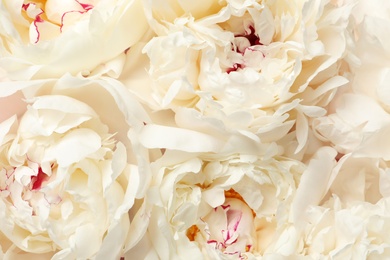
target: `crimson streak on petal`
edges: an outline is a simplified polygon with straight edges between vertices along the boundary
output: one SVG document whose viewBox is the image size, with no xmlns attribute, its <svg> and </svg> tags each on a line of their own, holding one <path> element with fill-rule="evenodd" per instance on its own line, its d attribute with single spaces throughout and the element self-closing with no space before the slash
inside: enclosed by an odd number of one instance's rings
<svg viewBox="0 0 390 260">
<path fill-rule="evenodd" d="M 45 181 L 46 180 L 48 176 L 44 173 L 41 167 L 39 167 L 37 176 L 32 176 L 31 179 L 32 186 L 32 190 L 36 190 L 41 188 L 43 181 Z"/>
</svg>

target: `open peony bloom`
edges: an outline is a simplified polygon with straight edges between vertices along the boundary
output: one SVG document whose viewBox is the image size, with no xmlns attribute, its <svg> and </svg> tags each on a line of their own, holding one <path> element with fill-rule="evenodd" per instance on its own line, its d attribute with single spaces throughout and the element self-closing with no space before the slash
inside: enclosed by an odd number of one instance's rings
<svg viewBox="0 0 390 260">
<path fill-rule="evenodd" d="M 379 1 L 374 4 L 368 1 L 361 1 L 353 8 L 350 27 L 349 54 L 344 61 L 348 66 L 347 74 L 350 79 L 350 83 L 344 87 L 329 104 L 328 115 L 313 120 L 313 127 L 318 138 L 332 145 L 339 153 L 344 154 L 354 152 L 371 140 L 378 140 L 385 136 L 390 121 L 390 103 L 389 86 L 390 68 L 389 64 L 390 50 L 388 43 L 388 33 L 390 29 L 390 5 L 388 1 Z M 377 146 L 371 148 L 380 150 L 384 143 L 376 142 Z"/>
<path fill-rule="evenodd" d="M 209 8 L 202 9 L 167 0 L 166 8 L 157 9 L 147 4 L 148 18 L 158 36 L 147 43 L 143 50 L 150 60 L 150 73 L 149 89 L 138 88 L 139 84 L 132 84 L 131 74 L 122 80 L 128 83 L 132 91 L 154 109 L 171 109 L 177 114 L 190 108 L 197 117 L 205 120 L 213 120 L 227 130 L 249 136 L 253 139 L 265 142 L 278 140 L 291 131 L 296 131 L 299 145 L 295 149 L 300 150 L 305 146 L 309 130 L 308 126 L 312 117 L 322 116 L 327 112 L 322 108 L 329 103 L 337 88 L 345 84 L 348 80 L 338 75 L 339 61 L 345 54 L 346 40 L 344 34 L 352 5 L 348 4 L 338 6 L 330 2 L 318 0 L 310 1 L 226 1 L 210 1 Z M 181 127 L 187 127 L 177 117 L 175 122 Z M 174 20 L 170 18 L 176 12 L 182 15 Z"/>
<path fill-rule="evenodd" d="M 142 37 L 148 28 L 142 5 L 140 0 L 129 1 L 119 0 L 115 1 L 97 0 L 2 0 L 0 6 L 0 37 L 1 41 L 0 50 L 1 55 L 0 66 L 7 69 L 11 79 L 23 79 L 57 77 L 61 76 L 67 72 L 89 76 L 95 68 L 102 64 L 110 63 L 105 67 L 112 67 L 119 73 L 122 67 L 118 64 L 123 63 L 123 57 L 115 62 L 109 62 L 122 54 Z"/>
<path fill-rule="evenodd" d="M 308 223 L 303 234 L 306 247 L 304 250 L 305 254 L 310 255 L 317 259 L 325 258 L 342 259 L 358 259 L 362 258 L 369 259 L 385 259 L 390 257 L 390 241 L 387 230 L 388 230 L 390 223 L 389 219 L 390 215 L 389 198 L 383 199 L 374 204 L 364 202 L 360 202 L 347 206 L 340 202 L 340 198 L 335 197 L 322 206 L 313 207 L 308 210 L 307 215 Z"/>
<path fill-rule="evenodd" d="M 390 51 L 388 41 L 390 5 L 388 1 L 378 1 L 374 4 L 368 1 L 358 1 L 352 12 L 350 28 L 349 54 L 345 61 L 348 66 L 348 75 L 351 82 L 343 88 L 329 104 L 328 115 L 313 120 L 313 127 L 318 138 L 332 146 L 336 151 L 325 153 L 320 158 L 327 158 L 322 163 L 318 160 L 302 178 L 306 182 L 301 182 L 293 208 L 295 219 L 295 225 L 300 227 L 302 246 L 301 250 L 318 258 L 327 257 L 338 259 L 353 259 L 357 258 L 376 259 L 384 259 L 389 257 L 389 241 L 388 237 L 389 213 L 389 162 L 390 158 L 388 136 L 390 132 L 389 98 L 389 58 Z M 332 161 L 338 151 L 337 162 Z M 305 198 L 306 194 L 313 196 Z"/>
<path fill-rule="evenodd" d="M 221 158 L 217 156 L 203 154 L 197 158 L 190 155 L 179 154 L 168 150 L 163 157 L 155 162 L 152 166 L 155 172 L 148 199 L 154 205 L 150 213 L 150 221 L 147 232 L 152 245 L 150 251 L 157 255 L 160 259 L 186 259 L 190 254 L 193 259 L 245 259 L 262 256 L 268 246 L 273 240 L 278 228 L 277 223 L 286 216 L 304 165 L 295 161 L 277 157 L 273 158 L 260 157 L 249 155 L 233 155 Z"/>
<path fill-rule="evenodd" d="M 54 259 L 118 259 L 124 252 L 129 238 L 130 220 L 129 211 L 132 207 L 136 197 L 142 198 L 142 185 L 147 184 L 145 180 L 140 183 L 138 167 L 130 162 L 134 161 L 135 155 L 129 154 L 134 148 L 126 137 L 128 129 L 120 124 L 115 125 L 111 122 L 107 125 L 100 120 L 105 118 L 104 113 L 98 114 L 92 107 L 81 101 L 66 95 L 52 94 L 28 99 L 20 118 L 12 116 L 0 123 L 0 240 L 5 259 L 13 259 L 24 256 L 33 259 L 34 255 Z M 119 110 L 112 105 L 109 116 L 125 121 Z M 88 87 L 81 87 L 76 91 L 67 91 L 72 95 L 81 94 Z M 96 85 L 94 95 L 100 95 L 101 91 Z M 12 106 L 7 109 L 23 110 Z M 110 97 L 106 95 L 106 101 L 110 104 Z M 119 131 L 117 135 L 110 130 Z"/>
<path fill-rule="evenodd" d="M 303 216 L 305 223 L 303 230 L 297 230 L 296 226 L 292 225 L 287 225 L 284 231 L 280 235 L 280 240 L 269 247 L 274 248 L 273 252 L 268 254 L 268 259 L 362 259 L 387 259 L 390 255 L 389 238 L 388 234 L 390 211 L 389 202 L 389 198 L 384 198 L 374 204 L 366 202 L 356 202 L 348 206 L 341 202 L 339 197 L 335 196 L 318 206 L 310 206 Z"/>
<path fill-rule="evenodd" d="M 298 228 L 299 240 L 297 250 L 301 254 L 307 254 L 319 258 L 349 259 L 362 258 L 385 259 L 390 257 L 388 229 L 390 224 L 389 189 L 389 176 L 390 168 L 389 159 L 383 159 L 380 149 L 374 154 L 359 148 L 360 152 L 349 154 L 341 158 L 337 164 L 320 172 L 325 178 L 312 171 L 307 173 L 305 178 L 311 178 L 311 181 L 306 183 L 299 187 L 297 193 L 304 192 L 308 194 L 319 194 L 313 190 L 322 190 L 322 194 L 313 199 L 301 197 L 296 201 L 293 212 L 295 211 L 298 217 L 295 223 L 295 228 Z"/>
<path fill-rule="evenodd" d="M 294 256 L 308 256 L 312 259 L 357 259 L 362 258 L 385 259 L 390 257 L 388 229 L 390 223 L 389 190 L 389 177 L 390 167 L 387 149 L 380 149 L 377 144 L 375 149 L 371 149 L 371 141 L 367 141 L 350 153 L 336 160 L 337 151 L 329 147 L 322 147 L 310 161 L 306 169 L 302 175 L 292 203 L 289 219 L 279 231 L 276 239 L 269 245 L 267 253 L 272 255 Z"/>
</svg>

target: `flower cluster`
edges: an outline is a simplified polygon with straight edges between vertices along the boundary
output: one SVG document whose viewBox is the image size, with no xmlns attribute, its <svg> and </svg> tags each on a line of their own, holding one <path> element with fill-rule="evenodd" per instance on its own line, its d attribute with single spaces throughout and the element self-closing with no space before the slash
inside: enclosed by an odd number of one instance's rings
<svg viewBox="0 0 390 260">
<path fill-rule="evenodd" d="M 240 259 L 386 259 L 390 257 L 390 240 L 386 230 L 390 225 L 390 146 L 387 142 L 390 131 L 390 2 L 385 0 L 220 0 L 181 1 L 170 0 L 0 0 L 0 259 Z"/>
</svg>

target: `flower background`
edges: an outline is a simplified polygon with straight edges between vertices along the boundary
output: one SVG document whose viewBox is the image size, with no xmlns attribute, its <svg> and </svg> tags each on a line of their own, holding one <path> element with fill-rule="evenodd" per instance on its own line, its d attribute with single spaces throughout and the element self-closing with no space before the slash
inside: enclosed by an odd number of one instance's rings
<svg viewBox="0 0 390 260">
<path fill-rule="evenodd" d="M 390 3 L 386 0 L 206 0 L 196 2 L 183 0 L 0 0 L 0 259 L 385 259 L 390 258 L 389 218 L 390 172 L 390 76 Z"/>
</svg>

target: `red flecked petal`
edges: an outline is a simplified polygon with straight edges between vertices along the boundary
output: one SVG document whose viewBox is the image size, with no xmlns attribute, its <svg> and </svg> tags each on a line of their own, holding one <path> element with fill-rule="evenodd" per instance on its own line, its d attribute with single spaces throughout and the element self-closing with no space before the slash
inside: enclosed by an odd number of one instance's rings
<svg viewBox="0 0 390 260">
<path fill-rule="evenodd" d="M 36 190 L 41 188 L 43 181 L 45 181 L 46 180 L 48 176 L 43 172 L 41 167 L 39 167 L 37 176 L 32 176 L 31 179 L 32 186 L 32 190 Z"/>
</svg>

